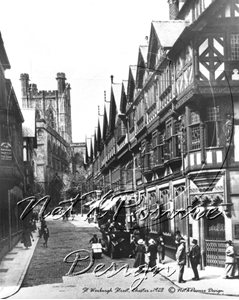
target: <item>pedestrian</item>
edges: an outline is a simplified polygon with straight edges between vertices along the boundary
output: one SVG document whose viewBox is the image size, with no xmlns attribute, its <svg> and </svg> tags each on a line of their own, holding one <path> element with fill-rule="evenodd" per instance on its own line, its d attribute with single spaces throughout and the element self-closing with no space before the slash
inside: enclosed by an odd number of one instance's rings
<svg viewBox="0 0 239 300">
<path fill-rule="evenodd" d="M 162 234 L 163 233 L 159 233 L 159 237 L 157 239 L 157 248 L 159 259 L 159 263 L 164 263 L 165 251 L 165 247 L 164 238 Z"/>
<path fill-rule="evenodd" d="M 93 244 L 94 243 L 98 243 L 98 238 L 96 234 L 95 233 L 91 239 L 90 239 L 89 243 Z"/>
<path fill-rule="evenodd" d="M 135 221 L 135 223 L 133 227 L 133 233 L 132 242 L 130 244 L 131 248 L 131 252 L 129 256 L 129 258 L 134 258 L 135 256 L 135 252 L 138 240 L 140 239 L 140 234 L 139 227 Z"/>
<path fill-rule="evenodd" d="M 73 209 L 72 208 L 71 213 L 72 220 L 74 220 L 75 216 L 75 210 Z"/>
<path fill-rule="evenodd" d="M 47 247 L 47 245 L 49 237 L 49 230 L 46 224 L 45 225 L 42 231 L 42 235 L 44 240 L 43 246 L 46 247 Z"/>
<path fill-rule="evenodd" d="M 157 252 L 157 245 L 154 239 L 151 238 L 148 243 L 149 244 L 148 248 L 149 262 L 149 268 L 154 268 L 156 266 Z"/>
<path fill-rule="evenodd" d="M 180 243 L 180 240 L 183 239 L 183 238 L 180 231 L 178 229 L 175 233 L 175 241 L 176 247 L 178 247 Z"/>
<path fill-rule="evenodd" d="M 39 236 L 39 238 L 41 238 L 45 227 L 46 223 L 45 219 L 41 217 L 40 220 Z"/>
<path fill-rule="evenodd" d="M 186 262 L 186 252 L 185 241 L 182 237 L 181 240 L 180 239 L 176 254 L 176 259 L 177 263 L 179 266 L 179 273 L 178 282 L 180 283 L 184 283 L 187 281 L 183 280 L 184 269 Z"/>
<path fill-rule="evenodd" d="M 191 279 L 193 280 L 199 280 L 199 276 L 198 272 L 197 267 L 200 262 L 200 248 L 197 243 L 198 243 L 196 239 L 193 239 L 192 242 L 192 247 L 189 253 L 189 257 L 192 269 L 194 274 L 194 278 Z"/>
<path fill-rule="evenodd" d="M 135 251 L 136 255 L 135 253 L 135 261 L 133 267 L 134 268 L 141 267 L 139 266 L 143 267 L 145 264 L 145 259 L 146 247 L 145 247 L 143 239 L 139 239 L 137 243 L 137 245 Z"/>
<path fill-rule="evenodd" d="M 22 235 L 22 239 L 21 241 L 24 245 L 26 249 L 27 249 L 32 246 L 31 237 L 33 242 L 34 240 L 29 226 L 27 226 L 27 227 L 23 229 Z"/>
<path fill-rule="evenodd" d="M 234 277 L 236 265 L 235 252 L 233 245 L 231 240 L 227 240 L 226 243 L 226 248 L 225 255 L 226 253 L 225 268 L 225 274 L 224 279 L 231 279 Z"/>
</svg>

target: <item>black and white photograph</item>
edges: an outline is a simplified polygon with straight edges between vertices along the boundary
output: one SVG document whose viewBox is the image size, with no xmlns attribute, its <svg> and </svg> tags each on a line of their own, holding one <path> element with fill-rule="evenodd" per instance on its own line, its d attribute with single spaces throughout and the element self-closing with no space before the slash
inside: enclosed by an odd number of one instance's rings
<svg viewBox="0 0 239 300">
<path fill-rule="evenodd" d="M 239 31 L 239 0 L 56 0 L 1 0 L 0 35 L 0 299 L 234 299 L 239 296 Z"/>
</svg>

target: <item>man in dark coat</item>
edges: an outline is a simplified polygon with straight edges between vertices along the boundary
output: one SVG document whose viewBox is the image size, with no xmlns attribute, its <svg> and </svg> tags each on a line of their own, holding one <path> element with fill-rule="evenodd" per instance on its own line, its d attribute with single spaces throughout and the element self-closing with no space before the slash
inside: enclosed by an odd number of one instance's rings
<svg viewBox="0 0 239 300">
<path fill-rule="evenodd" d="M 148 250 L 149 256 L 149 268 L 154 268 L 156 266 L 157 252 L 157 247 L 156 243 L 154 239 L 150 239 L 149 242 Z"/>
<path fill-rule="evenodd" d="M 200 259 L 200 248 L 197 244 L 197 240 L 195 239 L 193 239 L 192 243 L 193 245 L 189 253 L 189 257 L 192 269 L 194 273 L 194 278 L 191 279 L 194 280 L 199 280 L 199 276 L 197 268 L 198 263 L 199 265 Z"/>
<path fill-rule="evenodd" d="M 179 241 L 179 245 L 177 249 L 176 256 L 176 260 L 179 266 L 179 275 L 178 282 L 180 283 L 184 283 L 187 281 L 183 280 L 183 278 L 184 268 L 186 263 L 186 259 L 185 240 L 183 238 Z"/>
</svg>

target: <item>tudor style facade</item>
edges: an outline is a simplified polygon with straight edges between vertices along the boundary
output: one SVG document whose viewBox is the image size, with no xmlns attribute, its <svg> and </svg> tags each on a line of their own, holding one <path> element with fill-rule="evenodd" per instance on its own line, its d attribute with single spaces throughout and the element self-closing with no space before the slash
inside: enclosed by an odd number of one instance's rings
<svg viewBox="0 0 239 300">
<path fill-rule="evenodd" d="M 239 0 L 195 0 L 177 1 L 169 0 L 170 10 L 170 21 L 152 21 L 148 45 L 139 47 L 137 67 L 130 65 L 128 81 L 122 83 L 120 95 L 115 91 L 115 85 L 112 80 L 109 115 L 105 109 L 102 135 L 99 142 L 99 135 L 95 134 L 94 152 L 88 165 L 92 167 L 91 178 L 95 185 L 105 192 L 111 188 L 118 190 L 135 189 L 141 201 L 142 210 L 150 214 L 145 223 L 152 235 L 162 230 L 166 240 L 167 253 L 173 257 L 175 249 L 174 234 L 177 229 L 187 236 L 189 243 L 192 238 L 198 239 L 201 248 L 202 266 L 224 266 L 224 239 L 232 239 L 236 249 L 239 249 L 239 208 L 238 204 L 239 150 L 239 122 Z M 169 218 L 164 214 L 168 211 L 174 212 L 184 210 L 189 213 L 176 214 Z M 165 217 L 157 218 L 158 212 Z"/>
</svg>

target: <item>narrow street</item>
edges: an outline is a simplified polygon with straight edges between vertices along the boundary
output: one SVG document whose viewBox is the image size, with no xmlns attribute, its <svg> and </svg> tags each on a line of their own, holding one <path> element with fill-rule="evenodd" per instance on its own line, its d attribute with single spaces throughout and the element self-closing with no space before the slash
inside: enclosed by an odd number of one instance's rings
<svg viewBox="0 0 239 300">
<path fill-rule="evenodd" d="M 62 278 L 69 270 L 72 264 L 63 262 L 63 259 L 71 252 L 79 249 L 83 249 L 91 251 L 91 245 L 88 241 L 92 238 L 93 234 L 97 234 L 98 238 L 102 235 L 96 227 L 91 225 L 87 227 L 88 224 L 85 221 L 84 227 L 78 227 L 84 217 L 77 216 L 77 220 L 71 221 L 71 217 L 68 221 L 63 221 L 62 219 L 56 220 L 47 218 L 46 220 L 50 232 L 50 236 L 48 242 L 48 248 L 43 247 L 43 239 L 39 239 L 38 243 L 25 278 L 23 283 L 23 287 L 35 286 L 44 284 L 63 283 Z M 117 267 L 127 263 L 131 268 L 133 264 L 133 259 L 118 259 L 115 260 Z M 111 264 L 111 259 L 103 254 L 101 259 L 97 259 L 95 263 L 103 263 L 107 266 Z M 80 263 L 81 270 L 87 267 L 90 261 L 88 260 Z M 75 269 L 75 272 L 79 271 L 79 266 L 77 265 Z M 92 267 L 91 269 L 85 272 L 92 272 Z M 73 258 L 69 258 L 70 262 Z"/>
<path fill-rule="evenodd" d="M 79 249 L 92 250 L 89 241 L 93 234 L 97 234 L 100 238 L 100 233 L 94 225 L 83 221 L 83 219 L 78 215 L 75 221 L 67 221 L 47 219 L 47 224 L 50 231 L 50 236 L 48 244 L 48 248 L 43 247 L 43 240 L 39 240 L 30 264 L 21 289 L 14 295 L 9 298 L 15 299 L 46 299 L 67 298 L 71 299 L 76 298 L 130 298 L 134 299 L 143 298 L 172 298 L 185 299 L 183 298 L 197 299 L 201 298 L 206 299 L 219 299 L 216 295 L 201 294 L 200 292 L 186 292 L 178 289 L 167 279 L 159 274 L 154 276 L 152 272 L 145 274 L 136 275 L 132 268 L 134 260 L 129 258 L 115 259 L 113 261 L 116 265 L 116 270 L 119 270 L 122 265 L 129 264 L 129 273 L 126 277 L 126 273 L 123 270 L 113 276 L 108 277 L 112 270 L 106 274 L 99 275 L 111 265 L 112 261 L 108 256 L 102 254 L 102 258 L 96 260 L 93 267 L 85 273 L 81 275 L 71 277 L 65 276 L 71 265 L 63 262 L 64 257 L 72 251 Z M 86 261 L 80 264 L 82 269 L 88 265 L 90 261 Z M 133 291 L 129 288 L 140 282 L 138 288 Z M 227 299 L 228 297 L 220 295 L 220 299 Z M 104 268 L 100 269 L 100 264 L 104 264 Z M 165 265 L 165 273 L 167 270 L 167 265 Z M 99 269 L 93 273 L 96 267 Z M 72 258 L 68 260 L 72 261 Z"/>
</svg>

